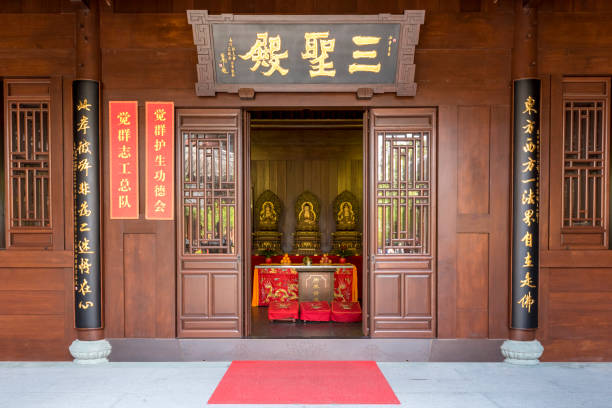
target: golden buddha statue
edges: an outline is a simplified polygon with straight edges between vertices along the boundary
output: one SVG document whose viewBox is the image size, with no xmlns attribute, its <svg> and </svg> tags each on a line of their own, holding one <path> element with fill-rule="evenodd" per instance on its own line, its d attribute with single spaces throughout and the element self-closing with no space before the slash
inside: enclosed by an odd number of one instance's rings
<svg viewBox="0 0 612 408">
<path fill-rule="evenodd" d="M 356 217 L 355 216 L 352 203 L 348 201 L 345 201 L 340 204 L 340 209 L 337 214 L 336 217 L 337 230 L 354 230 L 355 228 Z"/>
<path fill-rule="evenodd" d="M 259 214 L 259 230 L 276 230 L 278 223 L 278 215 L 274 208 L 274 204 L 270 201 L 265 201 L 262 205 Z"/>
<path fill-rule="evenodd" d="M 309 191 L 305 191 L 297 198 L 295 206 L 296 222 L 296 230 L 294 234 L 294 252 L 304 255 L 313 255 L 320 252 L 320 239 L 319 224 L 320 206 L 318 198 Z"/>
<path fill-rule="evenodd" d="M 317 215 L 313 208 L 314 207 L 312 203 L 307 201 L 302 203 L 300 211 L 298 215 L 298 222 L 297 220 L 299 230 L 314 230 L 318 229 L 317 219 Z"/>
<path fill-rule="evenodd" d="M 345 248 L 354 254 L 360 254 L 362 247 L 361 236 L 363 235 L 358 231 L 359 225 L 359 203 L 355 195 L 350 192 L 345 190 L 334 199 L 333 207 L 336 224 L 336 232 L 332 233 L 332 249 L 337 252 L 341 248 Z"/>
<path fill-rule="evenodd" d="M 255 205 L 255 214 L 254 218 L 255 230 L 253 234 L 253 248 L 255 252 L 262 252 L 265 250 L 271 250 L 276 253 L 281 253 L 281 241 L 282 233 L 278 232 L 278 226 L 282 213 L 282 204 L 279 198 L 271 190 L 265 190 L 257 199 Z"/>
</svg>

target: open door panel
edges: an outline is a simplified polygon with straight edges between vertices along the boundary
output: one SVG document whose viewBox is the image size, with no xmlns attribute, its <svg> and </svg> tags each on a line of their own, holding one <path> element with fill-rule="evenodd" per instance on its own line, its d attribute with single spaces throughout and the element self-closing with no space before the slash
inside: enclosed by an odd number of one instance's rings
<svg viewBox="0 0 612 408">
<path fill-rule="evenodd" d="M 436 138 L 435 109 L 372 109 L 369 116 L 369 186 L 369 261 L 371 294 L 370 301 L 370 332 L 372 337 L 413 337 L 426 338 L 435 336 L 436 203 Z"/>
<path fill-rule="evenodd" d="M 243 234 L 244 218 L 242 190 L 242 143 L 240 110 L 232 109 L 186 109 L 177 111 L 177 165 L 177 183 L 179 187 L 177 225 L 177 326 L 178 337 L 240 337 L 242 333 L 242 288 L 241 257 L 243 249 Z"/>
</svg>

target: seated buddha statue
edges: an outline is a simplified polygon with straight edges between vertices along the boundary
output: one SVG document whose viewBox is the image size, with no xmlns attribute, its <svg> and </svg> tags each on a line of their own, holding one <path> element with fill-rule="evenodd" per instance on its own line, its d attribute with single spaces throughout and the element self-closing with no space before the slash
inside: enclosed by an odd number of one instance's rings
<svg viewBox="0 0 612 408">
<path fill-rule="evenodd" d="M 311 202 L 305 202 L 301 204 L 301 209 L 298 215 L 298 230 L 314 230 L 318 229 L 317 226 L 317 215 L 314 210 Z"/>
<path fill-rule="evenodd" d="M 333 203 L 333 210 L 335 215 L 336 231 L 332 233 L 332 247 L 334 251 L 338 253 L 342 247 L 346 249 L 353 254 L 360 254 L 362 247 L 361 236 L 363 235 L 358 231 L 359 227 L 359 202 L 353 193 L 349 191 L 344 191 L 336 197 Z"/>
<path fill-rule="evenodd" d="M 259 214 L 259 230 L 276 230 L 278 223 L 278 214 L 274 208 L 274 204 L 270 201 L 265 201 L 262 205 Z"/>
<path fill-rule="evenodd" d="M 297 197 L 295 205 L 296 227 L 294 235 L 294 252 L 303 255 L 312 255 L 320 252 L 320 235 L 319 228 L 320 206 L 318 198 L 309 191 L 305 191 Z"/>
<path fill-rule="evenodd" d="M 356 225 L 356 219 L 352 204 L 348 201 L 345 201 L 340 204 L 340 209 L 337 214 L 336 219 L 337 226 L 337 230 L 354 230 Z"/>
<path fill-rule="evenodd" d="M 254 219 L 253 248 L 256 253 L 261 253 L 267 250 L 271 250 L 275 253 L 281 253 L 281 243 L 282 233 L 278 232 L 278 227 L 282 214 L 282 204 L 279 198 L 271 190 L 265 190 L 258 198 L 255 203 Z"/>
</svg>

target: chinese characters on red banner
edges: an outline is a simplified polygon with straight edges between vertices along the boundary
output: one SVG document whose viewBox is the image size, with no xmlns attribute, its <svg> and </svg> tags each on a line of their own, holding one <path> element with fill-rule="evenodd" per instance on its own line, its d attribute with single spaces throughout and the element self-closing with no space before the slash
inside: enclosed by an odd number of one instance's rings
<svg viewBox="0 0 612 408">
<path fill-rule="evenodd" d="M 145 213 L 146 219 L 169 220 L 174 219 L 174 106 L 173 102 L 146 102 L 146 208 Z"/>
<path fill-rule="evenodd" d="M 110 154 L 109 158 L 110 172 L 110 219 L 138 219 L 139 215 L 138 176 L 138 103 L 134 101 L 110 101 L 109 106 L 109 124 Z"/>
</svg>

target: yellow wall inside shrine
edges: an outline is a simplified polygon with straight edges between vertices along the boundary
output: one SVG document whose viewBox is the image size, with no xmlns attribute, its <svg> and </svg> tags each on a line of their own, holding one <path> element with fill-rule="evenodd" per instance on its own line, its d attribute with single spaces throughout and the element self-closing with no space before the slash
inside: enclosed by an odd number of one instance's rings
<svg viewBox="0 0 612 408">
<path fill-rule="evenodd" d="M 295 230 L 296 221 L 294 211 L 294 206 L 297 196 L 308 189 L 319 198 L 321 206 L 320 226 L 322 251 L 329 251 L 331 244 L 331 233 L 335 231 L 335 225 L 332 208 L 333 201 L 337 195 L 346 190 L 352 191 L 362 205 L 363 189 L 362 129 L 288 129 L 253 129 L 251 133 L 251 179 L 253 203 L 264 190 L 269 189 L 278 195 L 283 204 L 283 212 L 279 225 L 280 230 L 283 234 L 282 247 L 284 252 L 291 252 L 293 245 L 292 234 Z"/>
</svg>

